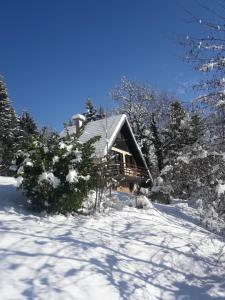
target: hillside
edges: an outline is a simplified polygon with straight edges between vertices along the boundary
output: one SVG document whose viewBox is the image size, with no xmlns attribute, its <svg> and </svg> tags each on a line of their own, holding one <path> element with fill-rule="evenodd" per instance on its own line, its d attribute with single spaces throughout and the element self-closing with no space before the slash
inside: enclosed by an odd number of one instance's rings
<svg viewBox="0 0 225 300">
<path fill-rule="evenodd" d="M 0 177 L 0 229 L 1 233 L 0 256 L 0 275 L 1 279 L 0 292 L 1 300 L 26 299 L 56 299 L 97 300 L 106 299 L 115 300 L 120 299 L 143 300 L 148 299 L 185 300 L 190 299 L 194 300 L 225 299 L 225 243 L 220 237 L 199 226 L 197 217 L 192 209 L 187 207 L 187 203 L 177 202 L 168 206 L 154 204 L 147 210 L 140 210 L 126 206 L 122 211 L 113 211 L 109 213 L 93 217 L 78 216 L 74 217 L 70 216 L 43 217 L 26 212 L 21 206 L 22 197 L 15 189 L 15 179 Z"/>
</svg>

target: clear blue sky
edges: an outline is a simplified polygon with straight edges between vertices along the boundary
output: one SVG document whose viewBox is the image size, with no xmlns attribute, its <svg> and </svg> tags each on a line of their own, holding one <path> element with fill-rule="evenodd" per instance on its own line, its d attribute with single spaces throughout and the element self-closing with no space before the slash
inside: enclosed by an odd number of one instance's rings
<svg viewBox="0 0 225 300">
<path fill-rule="evenodd" d="M 5 78 L 11 100 L 18 113 L 25 109 L 31 112 L 40 125 L 48 125 L 58 130 L 62 128 L 62 123 L 67 120 L 72 114 L 84 111 L 84 100 L 91 97 L 96 105 L 102 105 L 109 108 L 111 103 L 107 95 L 109 90 L 119 83 L 121 77 L 125 75 L 132 79 L 144 81 L 159 88 L 172 91 L 185 100 L 191 98 L 191 92 L 185 93 L 183 87 L 195 81 L 197 76 L 190 66 L 183 63 L 181 58 L 184 51 L 173 40 L 173 34 L 186 35 L 199 29 L 188 21 L 189 17 L 184 11 L 184 7 L 201 16 L 202 11 L 194 0 L 184 1 L 178 0 L 65 0 L 0 0 L 1 15 L 0 20 L 0 72 Z M 205 4 L 212 2 L 208 0 L 203 0 Z"/>
</svg>

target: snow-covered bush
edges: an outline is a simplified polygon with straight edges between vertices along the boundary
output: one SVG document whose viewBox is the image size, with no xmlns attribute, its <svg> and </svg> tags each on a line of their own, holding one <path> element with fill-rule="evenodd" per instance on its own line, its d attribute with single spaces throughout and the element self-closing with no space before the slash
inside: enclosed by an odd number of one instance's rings
<svg viewBox="0 0 225 300">
<path fill-rule="evenodd" d="M 208 150 L 201 146 L 196 144 L 195 147 L 190 148 L 184 153 L 177 158 L 173 165 L 172 170 L 168 171 L 165 178 L 170 182 L 173 188 L 173 196 L 189 199 L 191 206 L 201 208 L 201 212 L 204 217 L 209 216 L 208 211 L 211 216 L 214 211 L 213 215 L 217 214 L 217 218 L 225 219 L 225 163 L 224 154 L 216 151 Z"/>
<path fill-rule="evenodd" d="M 146 196 L 147 198 L 150 194 L 150 189 L 148 188 L 140 187 L 139 194 L 142 195 Z"/>
<path fill-rule="evenodd" d="M 97 190 L 92 190 L 88 195 L 82 205 L 81 211 L 85 214 L 90 214 L 106 212 L 112 210 L 122 210 L 125 205 L 126 207 L 127 203 L 123 203 L 120 199 L 117 192 L 110 192 L 109 189 L 103 189 L 101 195 L 101 199 L 97 198 L 100 196 L 98 195 L 99 191 Z M 97 199 L 97 203 L 96 202 Z M 97 204 L 97 208 L 96 205 Z"/>
<path fill-rule="evenodd" d="M 111 193 L 109 189 L 105 189 L 102 193 L 102 197 L 101 201 L 97 210 L 95 209 L 96 203 L 97 192 L 92 190 L 88 195 L 82 205 L 81 211 L 85 214 L 89 214 L 105 212 L 117 210 L 118 211 L 123 210 L 124 207 L 133 207 L 141 209 L 146 209 L 146 210 L 152 207 L 152 203 L 150 201 L 146 196 L 142 195 L 134 195 L 121 192 L 112 191 Z"/>
<path fill-rule="evenodd" d="M 150 195 L 151 201 L 165 204 L 169 204 L 170 202 L 171 186 L 166 184 L 163 179 L 162 177 L 157 177 L 154 181 L 151 191 Z"/>
<path fill-rule="evenodd" d="M 64 214 L 76 211 L 80 208 L 83 200 L 89 191 L 93 188 L 94 182 L 93 170 L 95 165 L 93 155 L 94 149 L 93 144 L 97 138 L 94 138 L 83 144 L 78 143 L 78 135 L 68 136 L 62 139 L 57 134 L 52 134 L 47 140 L 42 137 L 37 139 L 31 138 L 26 148 L 28 149 L 17 151 L 13 166 L 16 171 L 16 175 L 18 183 L 18 187 L 24 192 L 32 209 L 39 212 L 44 211 L 48 213 L 60 213 Z"/>
<path fill-rule="evenodd" d="M 187 166 L 188 165 L 188 161 L 186 156 L 184 155 L 179 155 L 178 157 L 173 159 L 174 160 L 170 162 L 170 165 L 165 166 L 163 170 L 161 172 L 161 176 L 164 180 L 165 182 L 171 186 L 171 192 L 172 196 L 176 198 L 187 199 L 190 195 L 189 187 L 190 177 L 189 170 Z"/>
<path fill-rule="evenodd" d="M 143 195 L 139 195 L 138 197 L 137 195 L 136 202 L 136 208 L 143 209 L 148 209 L 152 207 L 152 203 L 150 201 L 147 197 Z"/>
<path fill-rule="evenodd" d="M 171 187 L 165 183 L 162 177 L 157 177 L 154 182 L 151 191 L 150 197 L 153 202 L 163 203 L 164 204 L 168 204 L 170 203 L 170 199 Z"/>
</svg>

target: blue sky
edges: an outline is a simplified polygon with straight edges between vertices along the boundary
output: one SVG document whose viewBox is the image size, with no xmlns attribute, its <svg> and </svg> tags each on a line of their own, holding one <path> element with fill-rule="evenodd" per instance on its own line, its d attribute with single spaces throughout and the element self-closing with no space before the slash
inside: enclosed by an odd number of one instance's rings
<svg viewBox="0 0 225 300">
<path fill-rule="evenodd" d="M 183 87 L 195 82 L 198 76 L 189 65 L 182 62 L 183 49 L 174 42 L 174 35 L 185 35 L 198 32 L 198 26 L 189 23 L 190 17 L 183 8 L 189 9 L 196 16 L 202 16 L 202 11 L 195 0 L 184 1 L 180 0 L 85 0 L 10 0 L 6 1 L 0 0 L 1 13 L 0 24 L 1 31 L 0 46 L 0 72 L 3 76 L 7 85 L 10 97 L 18 113 L 25 109 L 29 111 L 38 122 L 40 126 L 47 125 L 57 130 L 61 129 L 63 124 L 72 114 L 84 111 L 84 103 L 87 98 L 91 97 L 96 105 L 101 105 L 108 109 L 113 105 L 108 96 L 108 91 L 118 84 L 123 75 L 135 80 L 148 82 L 152 86 L 171 91 L 186 101 L 192 97 L 191 90 L 186 92 Z M 204 4 L 213 3 L 209 0 L 203 0 Z"/>
</svg>

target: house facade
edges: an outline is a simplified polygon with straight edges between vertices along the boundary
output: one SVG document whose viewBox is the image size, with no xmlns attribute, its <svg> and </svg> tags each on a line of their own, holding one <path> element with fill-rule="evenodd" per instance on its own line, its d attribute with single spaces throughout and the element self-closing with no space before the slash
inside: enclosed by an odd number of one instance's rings
<svg viewBox="0 0 225 300">
<path fill-rule="evenodd" d="M 112 171 L 115 176 L 120 179 L 120 184 L 117 190 L 125 192 L 132 192 L 134 188 L 135 184 L 143 184 L 152 179 L 151 174 L 148 168 L 140 148 L 138 145 L 128 120 L 125 114 L 120 115 L 115 115 L 99 120 L 90 122 L 85 125 L 83 133 L 79 138 L 80 142 L 85 142 L 96 136 L 100 136 L 100 139 L 94 144 L 95 148 L 95 155 L 97 159 L 102 159 L 108 155 L 113 158 Z M 62 137 L 66 134 L 74 134 L 85 121 L 85 117 L 82 115 L 76 115 L 72 117 L 73 125 L 65 128 L 61 134 Z"/>
</svg>

